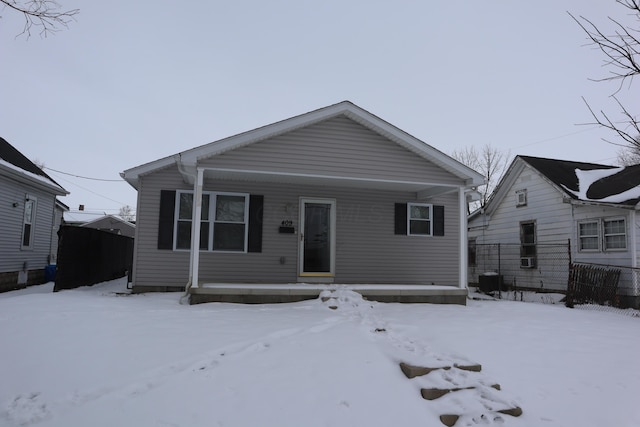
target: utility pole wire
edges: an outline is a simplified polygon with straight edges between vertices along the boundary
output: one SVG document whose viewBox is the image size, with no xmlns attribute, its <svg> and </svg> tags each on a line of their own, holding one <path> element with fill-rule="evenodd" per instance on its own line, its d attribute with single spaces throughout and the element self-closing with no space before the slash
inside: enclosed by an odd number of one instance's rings
<svg viewBox="0 0 640 427">
<path fill-rule="evenodd" d="M 87 177 L 73 174 L 64 172 L 57 170 L 44 166 L 43 165 L 43 169 L 47 169 L 52 171 L 66 175 L 84 179 L 97 181 L 112 182 L 126 182 L 122 179 L 106 179 Z"/>
</svg>

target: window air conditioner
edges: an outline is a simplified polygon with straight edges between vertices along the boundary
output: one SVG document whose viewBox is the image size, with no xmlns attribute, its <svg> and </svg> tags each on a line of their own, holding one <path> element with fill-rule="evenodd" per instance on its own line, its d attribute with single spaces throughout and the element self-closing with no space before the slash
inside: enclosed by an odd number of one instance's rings
<svg viewBox="0 0 640 427">
<path fill-rule="evenodd" d="M 536 261 L 535 257 L 521 257 L 521 268 L 535 268 L 535 261 Z"/>
</svg>

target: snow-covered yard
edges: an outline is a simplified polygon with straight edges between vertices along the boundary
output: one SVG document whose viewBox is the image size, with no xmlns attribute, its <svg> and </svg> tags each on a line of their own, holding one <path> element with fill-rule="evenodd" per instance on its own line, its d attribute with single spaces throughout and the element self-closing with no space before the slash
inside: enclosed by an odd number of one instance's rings
<svg viewBox="0 0 640 427">
<path fill-rule="evenodd" d="M 439 426 L 442 413 L 464 414 L 455 425 L 560 426 L 640 426 L 640 319 L 635 312 L 569 309 L 561 305 L 504 301 L 469 301 L 468 306 L 383 304 L 365 301 L 347 289 L 337 291 L 338 300 L 317 300 L 281 305 L 239 305 L 214 303 L 195 306 L 179 305 L 179 294 L 118 295 L 126 290 L 124 280 L 52 294 L 50 284 L 0 295 L 0 425 L 5 426 L 268 426 Z M 436 371 L 409 380 L 398 367 L 401 361 L 428 367 L 481 363 L 481 373 L 453 369 Z M 420 388 L 476 387 L 449 393 L 433 401 L 421 398 Z M 520 406 L 524 413 L 517 418 L 490 411 L 511 406 Z M 488 387 L 499 382 L 501 392 Z"/>
</svg>

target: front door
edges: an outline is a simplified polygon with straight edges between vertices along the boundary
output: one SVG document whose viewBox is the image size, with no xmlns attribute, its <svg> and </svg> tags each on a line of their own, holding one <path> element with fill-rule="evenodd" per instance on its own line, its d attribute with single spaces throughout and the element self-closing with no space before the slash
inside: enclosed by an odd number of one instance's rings
<svg viewBox="0 0 640 427">
<path fill-rule="evenodd" d="M 300 220 L 299 275 L 310 277 L 333 277 L 335 262 L 335 238 L 336 204 L 335 200 L 329 199 L 312 199 L 302 198 L 300 209 Z"/>
</svg>

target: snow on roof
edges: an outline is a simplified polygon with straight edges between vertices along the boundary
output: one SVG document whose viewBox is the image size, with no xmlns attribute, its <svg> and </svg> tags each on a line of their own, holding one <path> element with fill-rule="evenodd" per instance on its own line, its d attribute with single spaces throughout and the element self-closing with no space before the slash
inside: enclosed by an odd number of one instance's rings
<svg viewBox="0 0 640 427">
<path fill-rule="evenodd" d="M 627 168 L 623 167 L 608 169 L 601 169 L 587 170 L 575 169 L 575 173 L 578 180 L 578 191 L 572 190 L 563 185 L 564 189 L 574 195 L 581 200 L 608 203 L 628 204 L 631 200 L 635 205 L 640 199 L 640 176 L 635 176 L 639 184 L 627 189 L 616 188 L 619 192 L 611 191 L 616 189 L 611 185 L 602 185 L 602 187 L 607 187 L 609 195 L 603 194 L 601 190 L 599 195 L 593 194 L 597 191 L 596 184 L 601 184 L 606 181 L 613 181 L 611 179 L 624 172 Z"/>
<path fill-rule="evenodd" d="M 100 219 L 108 215 L 104 212 L 99 212 L 77 211 L 67 211 L 63 213 L 64 221 L 68 223 L 82 223 L 82 224 Z"/>
<path fill-rule="evenodd" d="M 53 187 L 57 190 L 61 191 L 60 194 L 70 194 L 66 190 L 50 177 L 39 167 L 30 160 L 8 142 L 4 138 L 0 137 L 0 166 L 10 169 L 23 175 L 27 178 L 43 183 L 50 187 Z"/>
<path fill-rule="evenodd" d="M 538 171 L 573 199 L 597 203 L 609 203 L 628 206 L 636 206 L 640 201 L 640 164 L 626 167 L 619 167 L 608 165 L 542 158 L 527 156 L 517 156 Z"/>
<path fill-rule="evenodd" d="M 0 159 L 0 166 L 10 169 L 34 181 L 37 181 L 42 183 L 49 187 L 53 187 L 60 195 L 65 195 L 70 193 L 47 176 L 39 175 L 21 168 L 13 164 L 2 159 Z"/>
</svg>

